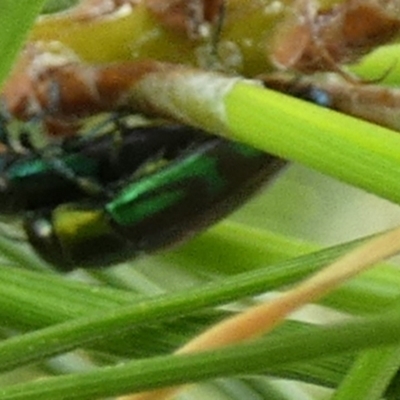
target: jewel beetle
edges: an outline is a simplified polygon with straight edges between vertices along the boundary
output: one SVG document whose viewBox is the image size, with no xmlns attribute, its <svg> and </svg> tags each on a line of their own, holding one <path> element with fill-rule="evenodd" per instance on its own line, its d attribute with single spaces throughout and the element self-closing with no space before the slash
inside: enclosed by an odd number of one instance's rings
<svg viewBox="0 0 400 400">
<path fill-rule="evenodd" d="M 282 160 L 254 149 L 245 145 L 210 136 L 206 140 L 188 148 L 172 161 L 150 173 L 138 177 L 134 176 L 119 182 L 112 199 L 106 201 L 88 197 L 85 200 L 73 203 L 64 203 L 56 207 L 30 212 L 25 216 L 24 227 L 29 241 L 36 251 L 46 260 L 64 270 L 70 270 L 77 267 L 88 267 L 105 266 L 124 261 L 144 253 L 149 253 L 172 246 L 185 240 L 219 220 L 244 203 L 286 163 Z"/>
</svg>

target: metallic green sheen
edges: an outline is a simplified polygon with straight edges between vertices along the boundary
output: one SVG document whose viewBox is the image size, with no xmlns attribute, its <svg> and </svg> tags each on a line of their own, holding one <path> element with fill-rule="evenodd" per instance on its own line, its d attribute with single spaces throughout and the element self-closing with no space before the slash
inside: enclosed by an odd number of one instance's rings
<svg viewBox="0 0 400 400">
<path fill-rule="evenodd" d="M 8 176 L 14 179 L 31 178 L 44 172 L 45 171 L 54 171 L 54 168 L 49 161 L 47 161 L 44 159 L 34 159 L 29 162 L 25 162 L 17 163 L 8 168 L 7 173 Z M 96 170 L 96 162 L 85 157 L 78 155 L 71 155 L 73 156 L 68 156 L 63 159 L 63 163 L 65 168 L 73 168 L 74 173 L 78 174 L 83 173 L 87 175 L 93 174 Z"/>
<path fill-rule="evenodd" d="M 216 194 L 225 186 L 225 179 L 218 173 L 218 160 L 203 153 L 195 153 L 189 157 L 179 160 L 153 176 L 137 182 L 133 182 L 114 200 L 108 203 L 105 208 L 115 222 L 122 226 L 128 226 L 139 222 L 158 212 L 169 207 L 174 203 L 178 203 L 184 196 L 184 190 L 180 188 L 176 190 L 168 189 L 166 194 L 163 190 L 164 187 L 172 187 L 176 184 L 183 184 L 187 179 L 199 178 L 206 183 L 210 194 Z M 146 195 L 155 191 L 155 196 L 149 199 Z M 156 191 L 160 192 L 159 196 Z M 135 204 L 134 208 L 131 204 Z M 139 199 L 143 197 L 142 201 Z"/>
</svg>

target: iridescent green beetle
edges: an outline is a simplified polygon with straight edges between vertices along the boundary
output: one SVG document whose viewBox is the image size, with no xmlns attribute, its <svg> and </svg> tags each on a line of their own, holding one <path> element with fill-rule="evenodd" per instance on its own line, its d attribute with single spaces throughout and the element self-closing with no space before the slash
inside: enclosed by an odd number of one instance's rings
<svg viewBox="0 0 400 400">
<path fill-rule="evenodd" d="M 246 146 L 210 136 L 203 141 L 183 151 L 177 158 L 152 172 L 139 177 L 134 176 L 121 182 L 114 188 L 115 194 L 112 199 L 105 201 L 94 198 L 88 198 L 76 203 L 62 204 L 54 208 L 29 213 L 25 219 L 24 227 L 31 244 L 44 259 L 65 270 L 69 270 L 78 267 L 92 267 L 109 265 L 129 259 L 136 256 L 169 247 L 187 239 L 225 216 L 246 201 L 284 165 L 284 161 Z"/>
<path fill-rule="evenodd" d="M 119 120 L 111 129 L 100 135 L 86 135 L 65 140 L 58 146 L 49 145 L 38 151 L 27 147 L 21 154 L 6 146 L 0 154 L 0 214 L 23 215 L 25 231 L 32 246 L 46 259 L 62 269 L 71 269 L 78 266 L 87 267 L 109 265 L 145 253 L 154 251 L 179 243 L 223 217 L 243 203 L 285 163 L 281 160 L 246 146 L 212 136 L 192 127 L 168 124 L 132 128 Z"/>
</svg>

